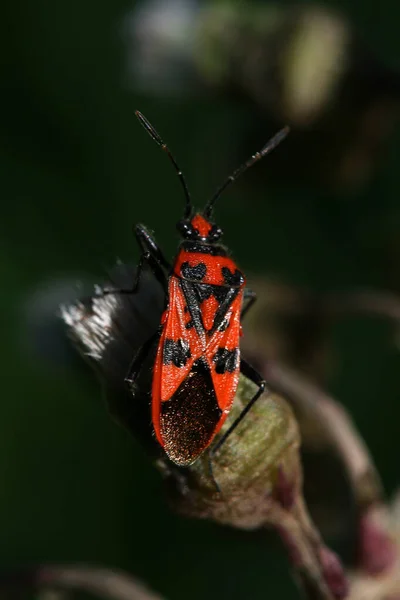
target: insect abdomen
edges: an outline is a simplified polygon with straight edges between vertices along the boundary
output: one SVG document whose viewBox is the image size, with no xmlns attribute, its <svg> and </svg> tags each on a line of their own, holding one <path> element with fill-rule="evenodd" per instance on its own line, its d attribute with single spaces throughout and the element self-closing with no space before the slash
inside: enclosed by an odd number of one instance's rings
<svg viewBox="0 0 400 600">
<path fill-rule="evenodd" d="M 190 373 L 170 399 L 161 403 L 160 414 L 160 432 L 165 450 L 170 458 L 177 464 L 182 466 L 192 464 L 211 442 L 215 434 L 216 429 L 223 416 L 218 404 L 208 365 L 201 359 L 194 363 Z"/>
</svg>

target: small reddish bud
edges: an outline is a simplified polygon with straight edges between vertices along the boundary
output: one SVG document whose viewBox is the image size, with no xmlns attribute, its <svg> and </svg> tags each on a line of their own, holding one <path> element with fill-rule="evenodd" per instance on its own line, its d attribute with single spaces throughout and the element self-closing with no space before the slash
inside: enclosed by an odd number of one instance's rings
<svg viewBox="0 0 400 600">
<path fill-rule="evenodd" d="M 348 595 L 349 589 L 349 585 L 342 566 L 336 554 L 323 545 L 319 552 L 319 556 L 325 581 L 335 599 L 340 600 L 344 599 Z"/>
<path fill-rule="evenodd" d="M 392 567 L 396 559 L 396 549 L 394 543 L 375 517 L 373 510 L 375 509 L 370 509 L 361 517 L 359 527 L 359 554 L 358 559 L 359 563 L 359 567 L 370 575 L 378 575 Z"/>
</svg>

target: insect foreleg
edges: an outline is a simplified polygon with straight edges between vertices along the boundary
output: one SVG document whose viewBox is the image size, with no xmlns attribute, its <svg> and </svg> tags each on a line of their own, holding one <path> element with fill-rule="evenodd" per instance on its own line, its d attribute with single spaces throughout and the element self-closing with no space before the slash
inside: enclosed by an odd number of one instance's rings
<svg viewBox="0 0 400 600">
<path fill-rule="evenodd" d="M 105 288 L 101 291 L 101 295 L 112 294 L 132 294 L 136 292 L 139 286 L 145 263 L 148 264 L 153 274 L 162 287 L 165 293 L 168 294 L 168 275 L 166 269 L 170 270 L 170 266 L 166 259 L 154 240 L 142 225 L 136 225 L 134 232 L 137 242 L 142 252 L 136 269 L 135 278 L 132 287 L 124 289 L 122 288 Z"/>
<path fill-rule="evenodd" d="M 135 226 L 134 230 L 134 234 L 136 238 L 137 242 L 143 253 L 150 252 L 150 253 L 158 263 L 168 271 L 171 271 L 171 266 L 164 256 L 161 250 L 155 241 L 143 225 L 140 224 Z"/>
</svg>

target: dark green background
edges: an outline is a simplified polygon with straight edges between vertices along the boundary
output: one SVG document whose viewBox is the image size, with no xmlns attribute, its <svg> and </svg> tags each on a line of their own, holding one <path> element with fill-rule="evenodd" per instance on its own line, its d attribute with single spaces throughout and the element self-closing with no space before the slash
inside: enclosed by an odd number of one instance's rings
<svg viewBox="0 0 400 600">
<path fill-rule="evenodd" d="M 205 522 L 185 521 L 170 512 L 162 500 L 160 480 L 139 446 L 109 420 L 97 389 L 74 368 L 44 361 L 29 351 L 30 334 L 26 326 L 26 304 L 38 286 L 55 278 L 89 274 L 100 277 L 116 256 L 130 260 L 138 258 L 130 226 L 139 220 L 153 229 L 167 254 L 172 255 L 177 242 L 174 226 L 182 207 L 181 191 L 168 163 L 143 132 L 134 117 L 134 108 L 140 108 L 164 135 L 180 160 L 196 197 L 202 200 L 226 173 L 228 159 L 221 159 L 231 127 L 241 113 L 227 101 L 208 99 L 174 100 L 138 97 L 123 88 L 123 49 L 118 30 L 120 18 L 132 5 L 121 0 L 50 1 L 8 0 L 1 9 L 2 68 L 0 172 L 1 194 L 0 243 L 1 302 L 0 509 L 0 558 L 3 566 L 35 561 L 90 561 L 128 569 L 170 598 L 296 598 L 294 584 L 288 579 L 284 551 L 271 539 L 220 528 Z M 388 159 L 374 181 L 351 200 L 301 188 L 253 189 L 251 202 L 242 202 L 240 185 L 218 209 L 219 220 L 226 232 L 225 240 L 247 273 L 270 273 L 287 281 L 326 290 L 362 285 L 385 287 L 384 242 L 400 222 L 397 206 L 400 188 L 399 134 L 391 138 Z M 374 455 L 389 492 L 398 480 L 399 387 L 398 376 L 400 361 L 391 326 L 362 318 L 347 320 L 334 328 L 332 342 L 340 358 L 330 388 L 351 410 Z M 397 0 L 329 2 L 344 9 L 378 54 L 394 66 L 399 56 Z"/>
</svg>

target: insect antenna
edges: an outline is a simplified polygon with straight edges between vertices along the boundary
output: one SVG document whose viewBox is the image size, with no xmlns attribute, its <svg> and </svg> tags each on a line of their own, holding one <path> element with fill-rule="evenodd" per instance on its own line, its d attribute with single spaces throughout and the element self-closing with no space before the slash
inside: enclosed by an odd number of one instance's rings
<svg viewBox="0 0 400 600">
<path fill-rule="evenodd" d="M 204 215 L 207 219 L 210 217 L 216 201 L 226 189 L 230 185 L 235 181 L 249 168 L 269 153 L 284 140 L 290 131 L 290 127 L 286 126 L 270 139 L 261 150 L 253 155 L 244 163 L 231 174 L 217 190 L 212 198 L 207 204 L 204 211 Z"/>
<path fill-rule="evenodd" d="M 189 190 L 185 178 L 176 161 L 170 151 L 168 147 L 162 139 L 155 129 L 142 113 L 138 110 L 136 110 L 135 113 L 139 121 L 144 128 L 148 133 L 153 140 L 165 151 L 173 165 L 176 171 L 181 183 L 185 195 L 186 205 L 185 209 L 184 218 L 188 218 L 191 214 L 192 208 L 191 200 Z"/>
</svg>

